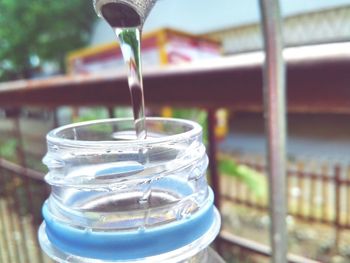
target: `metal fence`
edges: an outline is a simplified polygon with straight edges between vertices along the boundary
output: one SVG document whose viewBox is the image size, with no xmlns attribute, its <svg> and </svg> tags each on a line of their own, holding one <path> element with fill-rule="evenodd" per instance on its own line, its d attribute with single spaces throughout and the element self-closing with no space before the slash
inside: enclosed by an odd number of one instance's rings
<svg viewBox="0 0 350 263">
<path fill-rule="evenodd" d="M 37 238 L 37 229 L 41 220 L 41 207 L 48 194 L 48 189 L 45 183 L 42 179 L 36 177 L 43 177 L 40 173 L 27 169 L 0 158 L 0 250 L 0 262 L 7 263 L 7 262 L 22 263 L 32 262 L 37 263 L 51 262 L 43 255 L 38 245 Z"/>
<path fill-rule="evenodd" d="M 343 230 L 350 229 L 350 167 L 346 166 L 334 165 L 327 163 L 323 163 L 319 164 L 311 162 L 299 162 L 290 164 L 287 170 L 288 192 L 288 214 L 298 219 L 308 223 L 322 223 L 334 227 L 336 232 L 335 245 L 337 248 L 339 241 L 339 233 Z M 243 183 L 236 179 L 226 176 L 222 176 L 221 197 L 225 200 L 246 206 L 254 209 L 266 211 L 268 207 L 268 200 L 261 198 L 256 198 Z M 237 161 L 265 174 L 265 165 L 263 161 Z"/>
</svg>

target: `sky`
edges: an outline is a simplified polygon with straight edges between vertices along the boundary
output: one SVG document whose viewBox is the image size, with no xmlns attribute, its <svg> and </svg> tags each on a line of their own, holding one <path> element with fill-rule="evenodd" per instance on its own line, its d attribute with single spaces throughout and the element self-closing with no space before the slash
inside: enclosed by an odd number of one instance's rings
<svg viewBox="0 0 350 263">
<path fill-rule="evenodd" d="M 145 31 L 153 30 L 165 26 L 172 27 L 196 33 L 202 33 L 215 30 L 249 23 L 258 22 L 260 18 L 259 11 L 259 4 L 258 0 L 159 0 L 155 6 L 145 25 Z M 280 0 L 282 14 L 285 16 L 316 10 L 344 5 L 350 5 L 350 0 Z"/>
<path fill-rule="evenodd" d="M 258 0 L 158 0 L 158 1 L 147 20 L 144 28 L 144 32 L 152 31 L 161 28 L 168 27 L 196 34 L 205 33 L 212 31 L 238 26 L 246 24 L 259 22 L 260 17 Z M 289 16 L 297 14 L 348 5 L 350 5 L 350 0 L 281 0 L 281 9 L 283 16 Z M 112 31 L 103 20 L 96 24 L 95 32 L 90 44 L 96 44 L 114 41 L 114 36 Z"/>
</svg>

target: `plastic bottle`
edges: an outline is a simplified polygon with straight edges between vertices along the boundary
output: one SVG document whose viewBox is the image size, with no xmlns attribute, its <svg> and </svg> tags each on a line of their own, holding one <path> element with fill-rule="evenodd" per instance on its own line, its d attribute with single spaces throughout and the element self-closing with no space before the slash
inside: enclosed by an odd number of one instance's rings
<svg viewBox="0 0 350 263">
<path fill-rule="evenodd" d="M 47 136 L 48 152 L 43 161 L 50 169 L 45 179 L 52 187 L 51 195 L 43 206 L 44 221 L 39 230 L 39 239 L 42 249 L 57 262 L 99 263 L 104 262 L 175 262 L 193 262 L 210 263 L 223 262 L 217 254 L 208 247 L 220 230 L 220 215 L 213 205 L 214 195 L 207 183 L 206 174 L 208 160 L 202 140 L 202 129 L 198 124 L 186 120 L 159 118 L 147 118 L 148 138 L 145 140 L 136 140 L 132 119 L 116 119 L 87 122 L 69 125 L 51 131 Z"/>
</svg>

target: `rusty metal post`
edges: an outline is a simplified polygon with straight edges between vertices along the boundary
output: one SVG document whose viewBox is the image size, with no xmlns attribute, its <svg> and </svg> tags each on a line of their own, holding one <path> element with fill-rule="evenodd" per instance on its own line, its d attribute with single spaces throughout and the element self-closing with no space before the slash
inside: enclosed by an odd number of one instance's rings
<svg viewBox="0 0 350 263">
<path fill-rule="evenodd" d="M 216 117 L 216 110 L 214 109 L 208 109 L 207 114 L 208 112 L 208 134 L 209 148 L 208 152 L 209 160 L 209 167 L 211 183 L 214 193 L 215 197 L 215 201 L 214 202 L 216 207 L 220 210 L 220 190 L 219 177 L 217 167 L 217 148 L 215 135 Z"/>
<path fill-rule="evenodd" d="M 115 118 L 114 109 L 114 107 L 110 106 L 107 107 L 108 114 L 108 118 Z"/>
<path fill-rule="evenodd" d="M 286 129 L 286 106 L 285 83 L 285 67 L 282 54 L 283 49 L 283 45 L 281 29 L 281 20 L 278 0 L 260 0 L 261 13 L 265 47 L 266 52 L 264 78 L 264 94 L 266 131 L 268 139 L 268 155 L 267 159 L 269 180 L 269 210 L 271 223 L 270 226 L 270 239 L 272 251 L 272 257 L 271 262 L 276 263 L 283 263 L 287 262 L 287 249 L 286 210 L 286 162 L 285 151 Z"/>
<path fill-rule="evenodd" d="M 19 164 L 23 167 L 26 167 L 26 159 L 25 157 L 22 137 L 20 125 L 20 111 L 19 109 L 13 117 L 13 133 L 17 142 L 17 146 L 16 153 Z M 19 217 L 19 226 L 24 242 L 24 253 L 23 253 L 26 260 L 30 260 L 29 248 L 27 244 L 27 240 L 29 239 L 28 234 L 23 230 L 25 230 L 25 226 L 21 218 L 21 206 L 17 188 L 15 188 L 14 199 L 15 205 L 15 209 L 18 213 Z M 31 196 L 27 199 L 31 199 L 29 201 L 29 209 L 32 214 L 31 197 Z M 24 188 L 27 194 L 28 192 L 26 188 L 30 186 L 28 184 L 26 180 L 24 186 Z M 25 173 L 23 178 L 27 178 Z"/>
<path fill-rule="evenodd" d="M 220 180 L 218 172 L 217 163 L 217 147 L 215 134 L 216 120 L 216 108 L 210 108 L 207 110 L 208 118 L 207 116 L 208 142 L 208 147 L 209 147 L 208 151 L 209 163 L 210 179 L 215 198 L 214 201 L 215 206 L 220 210 L 221 206 L 221 197 Z M 219 237 L 216 241 L 214 246 L 217 252 L 222 255 L 222 247 L 221 240 Z"/>
<path fill-rule="evenodd" d="M 341 233 L 341 217 L 340 219 L 341 213 L 341 173 L 340 166 L 336 165 L 334 169 L 334 174 L 335 192 L 335 196 L 334 200 L 335 204 L 335 216 L 334 220 L 335 232 L 335 246 L 334 248 L 336 253 L 340 252 L 339 251 L 339 245 Z"/>
<path fill-rule="evenodd" d="M 56 108 L 55 106 L 53 109 L 52 107 L 53 122 L 53 128 L 57 128 L 59 125 L 58 110 L 57 106 Z"/>
</svg>

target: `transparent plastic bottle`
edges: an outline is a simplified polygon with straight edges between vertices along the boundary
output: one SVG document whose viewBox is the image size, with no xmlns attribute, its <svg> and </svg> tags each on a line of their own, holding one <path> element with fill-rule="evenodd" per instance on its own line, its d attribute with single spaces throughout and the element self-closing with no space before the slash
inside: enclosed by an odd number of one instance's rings
<svg viewBox="0 0 350 263">
<path fill-rule="evenodd" d="M 188 120 L 157 118 L 147 118 L 148 139 L 136 140 L 133 119 L 113 119 L 79 123 L 65 126 L 51 131 L 47 136 L 48 152 L 43 161 L 50 169 L 45 179 L 52 187 L 51 195 L 43 206 L 44 221 L 39 230 L 39 239 L 42 249 L 57 262 L 87 262 L 91 263 L 104 262 L 187 262 L 215 263 L 223 262 L 217 254 L 208 247 L 220 230 L 220 215 L 213 205 L 214 195 L 207 183 L 206 174 L 208 160 L 202 140 L 202 128 L 197 124 Z"/>
</svg>

